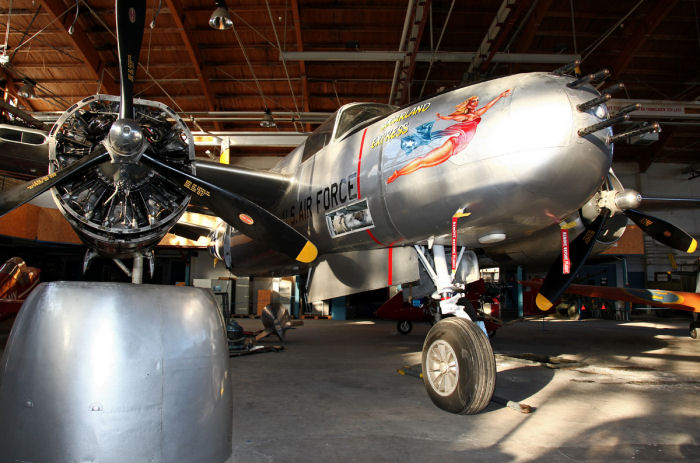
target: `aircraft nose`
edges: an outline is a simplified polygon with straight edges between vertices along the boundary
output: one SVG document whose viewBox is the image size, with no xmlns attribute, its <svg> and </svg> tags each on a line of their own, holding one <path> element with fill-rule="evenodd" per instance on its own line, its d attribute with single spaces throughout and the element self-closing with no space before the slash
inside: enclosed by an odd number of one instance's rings
<svg viewBox="0 0 700 463">
<path fill-rule="evenodd" d="M 549 199 L 548 212 L 554 215 L 565 214 L 579 207 L 599 188 L 609 170 L 612 160 L 612 148 L 605 140 L 610 133 L 610 128 L 583 136 L 577 134 L 580 129 L 599 122 L 607 117 L 607 110 L 603 105 L 579 112 L 577 105 L 594 97 L 597 92 L 591 88 L 570 89 L 565 86 L 566 78 L 555 76 L 536 76 L 543 81 L 536 85 L 530 85 L 515 93 L 511 104 L 510 119 L 511 134 L 508 161 L 511 172 L 523 188 L 535 196 Z"/>
</svg>

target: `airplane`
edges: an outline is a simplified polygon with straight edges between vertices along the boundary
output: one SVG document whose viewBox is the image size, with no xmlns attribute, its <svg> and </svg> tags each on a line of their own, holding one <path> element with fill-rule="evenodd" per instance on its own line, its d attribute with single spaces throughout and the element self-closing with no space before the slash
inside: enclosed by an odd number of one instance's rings
<svg viewBox="0 0 700 463">
<path fill-rule="evenodd" d="M 693 253 L 697 244 L 691 236 L 670 224 L 635 210 L 643 198 L 637 192 L 624 188 L 611 170 L 613 143 L 630 133 L 613 135 L 611 126 L 629 117 L 634 105 L 611 115 L 604 103 L 618 85 L 599 91 L 594 86 L 610 74 L 604 71 L 582 76 L 576 63 L 550 73 L 540 72 L 512 75 L 451 90 L 401 108 L 375 103 L 345 104 L 271 170 L 265 172 L 195 160 L 193 138 L 184 121 L 165 104 L 133 98 L 133 84 L 144 29 L 145 3 L 137 0 L 116 0 L 116 25 L 121 82 L 120 96 L 98 95 L 85 98 L 68 109 L 49 132 L 49 173 L 0 194 L 0 216 L 50 189 L 59 209 L 83 241 L 104 257 L 134 257 L 134 282 L 140 281 L 144 257 L 152 261 L 152 249 L 191 204 L 223 220 L 213 233 L 210 249 L 235 274 L 305 275 L 307 300 L 314 301 L 418 280 L 421 265 L 434 283 L 440 318 L 427 334 L 422 351 L 423 383 L 432 402 L 451 413 L 474 414 L 486 408 L 493 394 L 497 369 L 489 340 L 459 303 L 465 285 L 480 278 L 477 251 L 518 260 L 508 249 L 528 246 L 564 250 L 553 263 L 538 296 L 538 307 L 548 309 L 575 276 L 595 246 L 610 245 L 624 230 L 628 217 L 654 238 L 676 248 Z M 637 131 L 659 131 L 658 123 Z"/>
<path fill-rule="evenodd" d="M 698 327 L 697 318 L 700 311 L 700 294 L 681 291 L 651 289 L 607 287 L 590 285 L 572 284 L 565 290 L 565 293 L 589 297 L 624 301 L 633 303 L 646 304 L 656 307 L 670 308 L 693 313 L 693 319 L 689 326 L 689 336 L 694 339 L 698 339 Z M 519 281 L 519 283 L 537 290 L 541 287 L 542 281 L 537 280 Z"/>
<path fill-rule="evenodd" d="M 19 257 L 12 257 L 0 266 L 0 321 L 10 318 L 16 315 L 22 304 L 29 294 L 39 284 L 40 269 L 27 266 L 24 260 Z"/>
</svg>

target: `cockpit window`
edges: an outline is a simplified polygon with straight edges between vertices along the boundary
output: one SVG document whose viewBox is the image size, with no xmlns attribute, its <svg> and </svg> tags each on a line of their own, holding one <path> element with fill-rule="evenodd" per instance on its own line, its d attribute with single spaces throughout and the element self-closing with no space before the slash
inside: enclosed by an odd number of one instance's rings
<svg viewBox="0 0 700 463">
<path fill-rule="evenodd" d="M 0 126 L 0 139 L 8 141 L 26 143 L 24 144 L 40 145 L 46 143 L 46 136 L 40 133 L 31 132 L 27 130 L 17 129 L 7 126 Z"/>
<path fill-rule="evenodd" d="M 377 103 L 354 103 L 342 107 L 319 126 L 306 140 L 302 160 L 304 161 L 327 145 L 331 140 L 331 136 L 335 140 L 339 140 L 353 129 L 362 123 L 390 113 L 396 110 L 395 106 Z"/>
<path fill-rule="evenodd" d="M 394 106 L 377 103 L 363 103 L 359 104 L 355 104 L 345 108 L 341 108 L 341 110 L 334 139 L 339 140 L 350 130 L 362 122 L 381 116 L 387 115 L 396 109 Z"/>
<path fill-rule="evenodd" d="M 332 135 L 337 112 L 331 116 L 318 127 L 306 140 L 302 160 L 304 161 L 324 147 L 330 142 Z"/>
</svg>

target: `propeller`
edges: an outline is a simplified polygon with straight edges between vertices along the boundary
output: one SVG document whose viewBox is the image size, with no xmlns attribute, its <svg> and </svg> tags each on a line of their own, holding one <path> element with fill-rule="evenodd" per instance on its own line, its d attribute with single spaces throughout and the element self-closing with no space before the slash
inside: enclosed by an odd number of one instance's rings
<svg viewBox="0 0 700 463">
<path fill-rule="evenodd" d="M 88 169 L 101 163 L 109 159 L 109 155 L 105 147 L 100 144 L 93 153 L 83 157 L 78 161 L 72 164 L 66 168 L 57 172 L 53 172 L 41 177 L 26 182 L 16 186 L 4 192 L 0 196 L 0 216 L 1 216 L 24 204 L 60 183 L 69 181 L 75 178 Z"/>
<path fill-rule="evenodd" d="M 190 172 L 185 172 L 158 159 L 159 155 L 144 134 L 144 130 L 135 119 L 133 89 L 145 22 L 146 2 L 142 0 L 116 0 L 116 18 L 117 40 L 121 78 L 119 118 L 113 122 L 106 137 L 92 152 L 60 170 L 18 186 L 0 195 L 0 215 L 4 214 L 53 187 L 60 186 L 82 174 L 87 175 L 87 170 L 110 159 L 116 165 L 120 176 L 138 175 L 144 169 L 138 164 L 145 164 L 189 195 L 194 197 L 228 223 L 249 237 L 262 243 L 303 263 L 312 262 L 318 256 L 317 248 L 309 240 L 286 223 L 263 208 L 243 197 L 213 183 L 200 179 Z"/>
<path fill-rule="evenodd" d="M 645 232 L 657 241 L 668 246 L 681 251 L 689 253 L 693 253 L 697 247 L 697 241 L 687 233 L 679 228 L 661 219 L 649 215 L 633 209 L 626 209 L 623 213 Z"/>
<path fill-rule="evenodd" d="M 143 35 L 146 9 L 146 2 L 142 0 L 116 0 L 116 28 L 121 80 L 120 87 L 121 101 L 119 119 L 134 119 L 133 100 L 133 88 Z"/>
<path fill-rule="evenodd" d="M 610 215 L 610 209 L 604 208 L 596 219 L 587 226 L 585 230 L 578 235 L 571 243 L 569 252 L 571 263 L 570 273 L 566 274 L 562 274 L 562 256 L 560 253 L 551 266 L 536 298 L 536 304 L 539 309 L 543 311 L 549 310 L 555 302 L 572 282 L 578 272 L 583 265 L 590 254 L 592 249 L 602 230 L 605 222 Z"/>
<path fill-rule="evenodd" d="M 572 271 L 568 274 L 561 274 L 562 258 L 561 253 L 551 266 L 536 299 L 536 305 L 543 311 L 549 310 L 556 301 L 571 283 L 589 255 L 606 221 L 613 214 L 609 208 L 603 207 L 599 216 L 570 244 L 571 267 Z M 622 209 L 618 207 L 617 211 L 622 213 L 635 223 L 642 230 L 658 242 L 678 250 L 689 253 L 695 252 L 697 245 L 697 241 L 685 231 L 663 220 L 634 209 Z M 617 193 L 616 197 L 623 198 L 623 193 Z M 640 204 L 637 199 L 636 204 Z"/>
</svg>

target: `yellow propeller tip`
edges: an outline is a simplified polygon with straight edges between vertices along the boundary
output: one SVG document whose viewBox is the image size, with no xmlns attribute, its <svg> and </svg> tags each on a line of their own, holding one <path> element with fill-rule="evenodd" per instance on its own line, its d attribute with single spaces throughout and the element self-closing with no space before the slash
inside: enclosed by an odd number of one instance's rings
<svg viewBox="0 0 700 463">
<path fill-rule="evenodd" d="M 687 253 L 692 253 L 696 251 L 697 247 L 697 241 L 694 239 L 693 239 L 687 251 Z"/>
<path fill-rule="evenodd" d="M 297 261 L 304 263 L 309 263 L 315 260 L 318 254 L 318 251 L 315 245 L 308 240 L 296 258 Z"/>
<path fill-rule="evenodd" d="M 540 293 L 538 293 L 536 299 L 536 304 L 538 308 L 542 311 L 546 311 L 550 309 L 553 305 L 547 298 Z"/>
</svg>

